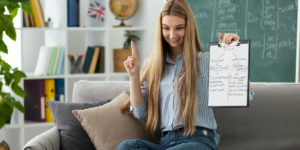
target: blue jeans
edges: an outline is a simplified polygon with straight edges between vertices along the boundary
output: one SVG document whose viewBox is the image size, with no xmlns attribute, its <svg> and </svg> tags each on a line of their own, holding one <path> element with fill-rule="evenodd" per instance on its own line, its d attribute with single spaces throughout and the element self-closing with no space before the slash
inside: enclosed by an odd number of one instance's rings
<svg viewBox="0 0 300 150">
<path fill-rule="evenodd" d="M 196 130 L 193 135 L 185 136 L 183 136 L 184 131 L 180 132 L 176 132 L 176 131 L 170 133 L 161 138 L 161 139 L 158 144 L 159 145 L 142 140 L 136 139 L 126 140 L 120 143 L 117 149 L 118 150 L 180 150 L 184 149 L 189 150 L 218 150 L 216 143 L 213 137 L 213 132 L 210 131 L 205 129 L 196 129 Z"/>
</svg>

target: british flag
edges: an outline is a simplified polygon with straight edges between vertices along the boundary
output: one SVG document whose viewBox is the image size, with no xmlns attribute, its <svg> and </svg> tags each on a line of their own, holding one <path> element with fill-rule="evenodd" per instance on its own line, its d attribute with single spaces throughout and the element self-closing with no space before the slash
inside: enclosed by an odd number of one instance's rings
<svg viewBox="0 0 300 150">
<path fill-rule="evenodd" d="M 104 12 L 105 8 L 97 2 L 93 1 L 91 1 L 88 12 L 88 16 L 89 16 L 93 18 L 97 18 L 95 19 L 100 20 L 100 17 L 103 22 L 104 20 L 104 14 L 105 16 Z"/>
</svg>

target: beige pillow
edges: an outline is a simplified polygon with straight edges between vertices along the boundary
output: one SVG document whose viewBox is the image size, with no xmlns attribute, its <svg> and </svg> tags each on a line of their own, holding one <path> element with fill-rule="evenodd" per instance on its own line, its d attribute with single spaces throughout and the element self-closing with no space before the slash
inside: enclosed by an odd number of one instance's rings
<svg viewBox="0 0 300 150">
<path fill-rule="evenodd" d="M 158 142 L 157 138 L 152 133 L 145 131 L 145 121 L 136 119 L 133 115 L 129 114 L 121 114 L 120 109 L 124 103 L 129 97 L 129 96 L 125 90 L 117 97 L 110 102 L 98 107 L 82 110 L 73 110 L 72 112 L 75 116 L 81 123 L 83 127 L 92 141 L 94 145 L 97 150 L 116 150 L 118 146 L 122 141 L 130 139 L 140 139 L 148 141 L 157 144 Z"/>
</svg>

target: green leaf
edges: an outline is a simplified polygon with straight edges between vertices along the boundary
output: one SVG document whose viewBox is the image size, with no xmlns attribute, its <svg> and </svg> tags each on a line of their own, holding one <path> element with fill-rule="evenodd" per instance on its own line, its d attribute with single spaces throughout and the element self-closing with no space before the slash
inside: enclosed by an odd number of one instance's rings
<svg viewBox="0 0 300 150">
<path fill-rule="evenodd" d="M 15 101 L 15 107 L 20 111 L 23 113 L 25 112 L 25 110 L 21 103 L 19 101 Z"/>
<path fill-rule="evenodd" d="M 0 31 L 0 40 L 3 40 L 3 31 Z"/>
<path fill-rule="evenodd" d="M 2 86 L 4 85 L 2 81 L 0 81 L 0 91 L 2 91 Z"/>
<path fill-rule="evenodd" d="M 17 14 L 18 12 L 18 8 L 20 8 L 19 4 L 17 3 L 19 2 L 10 2 L 8 6 L 7 4 L 7 8 L 9 12 L 12 16 L 13 19 Z"/>
<path fill-rule="evenodd" d="M 1 111 L 3 116 L 5 119 L 5 121 L 10 120 L 11 116 L 13 112 L 13 108 L 10 107 L 10 105 L 9 107 L 7 103 L 3 102 L 1 102 L 0 107 L 0 111 Z"/>
<path fill-rule="evenodd" d="M 5 81 L 5 85 L 8 86 L 11 84 L 13 77 L 14 76 L 10 73 L 5 73 L 4 77 Z"/>
<path fill-rule="evenodd" d="M 11 87 L 14 92 L 15 93 L 19 96 L 23 98 L 25 97 L 25 93 L 22 89 L 22 88 L 18 86 L 19 85 L 15 83 L 17 82 L 13 82 L 11 86 Z"/>
<path fill-rule="evenodd" d="M 1 14 L 0 19 L 2 22 L 0 24 L 0 31 L 4 31 L 7 30 L 7 29 L 11 23 L 10 19 L 11 15 L 2 15 Z"/>
<path fill-rule="evenodd" d="M 22 2 L 21 4 L 22 10 L 26 11 L 31 17 L 32 15 L 32 9 L 29 1 L 25 2 Z"/>
<path fill-rule="evenodd" d="M 8 50 L 6 45 L 2 39 L 0 39 L 0 51 L 2 51 L 4 53 L 8 54 Z"/>
<path fill-rule="evenodd" d="M 14 108 L 15 100 L 13 96 L 12 98 L 10 94 L 8 94 L 3 98 L 5 99 L 3 99 L 6 104 L 10 107 L 11 107 L 12 110 Z"/>
<path fill-rule="evenodd" d="M 0 14 L 4 14 L 5 10 L 5 8 L 0 6 Z"/>
<path fill-rule="evenodd" d="M 4 71 L 7 73 L 10 71 L 11 67 L 10 65 L 3 60 L 0 60 L 0 64 L 2 67 L 1 68 L 1 72 Z"/>
<path fill-rule="evenodd" d="M 0 8 L 4 8 L 4 6 L 9 5 L 10 1 L 6 0 L 1 0 L 0 3 Z"/>
<path fill-rule="evenodd" d="M 6 35 L 10 37 L 12 40 L 16 41 L 16 33 L 13 23 L 12 19 L 9 25 L 9 26 L 5 31 Z M 13 18 L 10 16 L 11 19 Z"/>
<path fill-rule="evenodd" d="M 13 74 L 14 83 L 15 81 L 17 85 L 19 82 L 20 82 L 22 77 L 26 77 L 25 73 L 21 71 L 17 70 L 17 68 L 15 68 L 12 70 L 14 71 Z"/>
<path fill-rule="evenodd" d="M 0 130 L 1 129 L 4 127 L 6 120 L 4 117 L 4 116 L 0 110 Z M 1 109 L 1 103 L 0 105 L 0 109 Z"/>
<path fill-rule="evenodd" d="M 2 98 L 1 99 L 2 99 L 7 95 L 9 94 L 10 96 L 10 93 L 2 92 L 0 94 Z M 2 102 L 0 99 L 0 103 Z"/>
</svg>

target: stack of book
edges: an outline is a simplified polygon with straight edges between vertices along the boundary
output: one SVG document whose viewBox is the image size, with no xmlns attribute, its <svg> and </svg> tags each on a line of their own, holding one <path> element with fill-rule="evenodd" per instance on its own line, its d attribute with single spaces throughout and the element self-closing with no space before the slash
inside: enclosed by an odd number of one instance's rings
<svg viewBox="0 0 300 150">
<path fill-rule="evenodd" d="M 105 67 L 104 69 L 105 63 L 105 50 L 103 46 L 93 46 L 95 47 L 88 46 L 85 56 L 84 62 L 82 68 L 82 72 L 91 74 L 94 73 L 104 73 Z"/>
<path fill-rule="evenodd" d="M 39 0 L 30 0 L 30 4 L 32 9 L 32 12 L 33 16 L 29 16 L 24 10 L 23 15 L 23 26 L 26 27 L 46 27 L 46 22 L 45 24 L 44 16 L 41 5 Z"/>
<path fill-rule="evenodd" d="M 34 73 L 36 75 L 63 75 L 64 73 L 64 59 L 65 51 L 64 47 L 50 47 L 42 46 L 40 49 L 40 51 L 36 67 Z"/>
<path fill-rule="evenodd" d="M 24 101 L 25 115 L 24 113 L 25 120 L 35 121 L 40 122 L 54 122 L 50 109 L 47 104 L 46 102 L 49 101 L 59 101 L 64 102 L 64 97 L 65 92 L 64 87 L 64 79 L 48 79 L 44 80 L 24 80 L 24 90 L 26 94 L 25 95 Z"/>
</svg>

